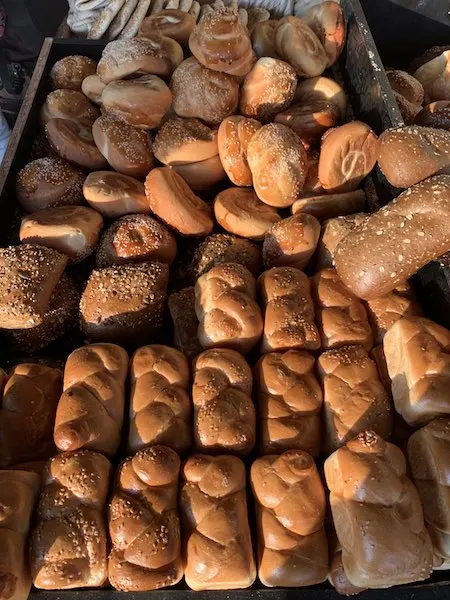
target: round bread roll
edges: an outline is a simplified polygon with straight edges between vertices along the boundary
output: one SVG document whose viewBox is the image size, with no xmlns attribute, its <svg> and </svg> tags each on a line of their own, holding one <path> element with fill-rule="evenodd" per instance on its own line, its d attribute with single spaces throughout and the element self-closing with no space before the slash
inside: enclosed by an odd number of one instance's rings
<svg viewBox="0 0 450 600">
<path fill-rule="evenodd" d="M 386 74 L 389 81 L 390 85 L 394 92 L 398 93 L 411 103 L 420 105 L 423 103 L 424 95 L 424 90 L 422 84 L 416 79 L 405 71 L 392 69 L 394 70 L 386 70 Z"/>
<path fill-rule="evenodd" d="M 403 119 L 406 124 L 412 124 L 415 120 L 415 118 L 420 111 L 422 107 L 418 104 L 414 104 L 410 102 L 403 96 L 394 91 L 393 93 Z"/>
<path fill-rule="evenodd" d="M 236 111 L 239 101 L 239 81 L 231 75 L 210 70 L 202 66 L 194 57 L 190 57 L 181 63 L 173 73 L 170 86 L 173 96 L 173 109 L 179 117 L 198 118 L 210 124 L 219 125 L 222 120 Z"/>
<path fill-rule="evenodd" d="M 44 127 L 49 120 L 53 118 L 59 118 L 73 120 L 77 122 L 92 126 L 92 123 L 100 116 L 100 112 L 97 108 L 93 106 L 82 92 L 66 89 L 58 89 L 50 93 L 47 97 L 42 107 L 40 115 L 42 124 Z"/>
<path fill-rule="evenodd" d="M 256 59 L 247 28 L 240 22 L 238 12 L 232 8 L 220 8 L 205 15 L 194 28 L 189 40 L 189 47 L 192 53 L 199 62 L 210 69 L 238 76 L 245 76 L 251 69 Z"/>
<path fill-rule="evenodd" d="M 140 27 L 138 36 L 149 38 L 155 33 L 155 30 L 162 35 L 175 40 L 182 45 L 187 45 L 190 36 L 196 24 L 194 17 L 187 12 L 177 9 L 165 9 L 144 19 Z"/>
<path fill-rule="evenodd" d="M 323 47 L 316 35 L 301 19 L 291 16 L 282 18 L 278 23 L 276 31 L 276 48 L 282 59 L 288 62 L 295 70 L 298 76 L 303 77 L 314 77 L 322 74 L 327 65 L 327 56 Z"/>
<path fill-rule="evenodd" d="M 416 117 L 415 123 L 422 126 L 438 128 L 450 131 L 450 100 L 446 101 L 438 101 L 425 106 Z"/>
<path fill-rule="evenodd" d="M 268 57 L 263 57 L 258 60 L 251 71 L 247 75 L 241 88 L 240 109 L 241 114 L 247 117 L 257 119 L 265 123 L 273 120 L 276 115 L 290 105 L 295 94 L 297 79 L 294 69 L 287 62 Z"/>
<path fill-rule="evenodd" d="M 163 80 L 153 75 L 145 75 L 137 79 L 132 80 L 116 81 L 108 84 L 103 92 L 102 97 L 103 108 L 108 112 L 131 125 L 143 129 L 158 127 L 163 117 L 170 108 L 172 101 L 172 95 L 170 90 Z"/>
<path fill-rule="evenodd" d="M 54 64 L 50 72 L 50 78 L 53 89 L 60 89 L 81 90 L 82 82 L 87 76 L 95 74 L 97 69 L 97 63 L 93 60 L 85 56 L 75 55 L 71 56 L 67 56 L 61 59 Z"/>
<path fill-rule="evenodd" d="M 149 145 L 149 140 L 148 133 L 142 129 L 138 129 L 126 123 L 108 115 L 105 115 L 98 118 L 94 123 L 92 129 L 92 134 L 96 145 L 113 169 L 123 174 L 138 178 L 146 176 L 154 164 L 154 158 Z"/>
<path fill-rule="evenodd" d="M 321 185 L 318 176 L 319 152 L 314 150 L 309 150 L 307 153 L 308 168 L 305 183 L 302 192 L 306 194 L 307 193 L 318 194 L 325 192 Z"/>
<path fill-rule="evenodd" d="M 186 164 L 174 165 L 171 168 L 182 177 L 193 190 L 198 191 L 208 190 L 226 177 L 226 174 L 221 162 L 219 154 L 206 160 L 194 162 Z"/>
<path fill-rule="evenodd" d="M 249 119 L 238 115 L 229 117 L 223 120 L 218 131 L 218 146 L 220 159 L 224 169 L 229 178 L 235 185 L 244 187 L 252 185 L 252 175 L 247 160 L 247 151 L 248 145 L 255 132 L 261 127 L 260 123 L 253 119 Z"/>
<path fill-rule="evenodd" d="M 43 157 L 29 163 L 18 173 L 16 184 L 16 194 L 18 202 L 25 211 L 30 213 L 55 206 L 74 205 L 83 203 L 83 185 L 85 178 L 85 174 L 65 161 L 58 158 L 48 157 Z"/>
<path fill-rule="evenodd" d="M 367 124 L 358 121 L 354 121 L 328 131 L 324 134 L 321 146 L 318 175 L 321 185 L 327 191 L 336 193 L 349 192 L 357 189 L 362 179 L 368 175 L 376 163 L 378 142 L 377 137 Z"/>
<path fill-rule="evenodd" d="M 87 98 L 96 104 L 100 105 L 102 101 L 101 98 L 105 85 L 97 74 L 86 76 L 81 85 L 81 90 Z"/>
<path fill-rule="evenodd" d="M 445 51 L 450 50 L 450 45 L 446 45 L 440 46 L 440 45 L 429 48 L 424 52 L 418 56 L 413 59 L 408 66 L 408 72 L 413 73 L 418 70 L 418 68 L 440 55 Z"/>
<path fill-rule="evenodd" d="M 92 126 L 66 119 L 54 118 L 46 124 L 45 131 L 48 141 L 55 152 L 62 158 L 81 167 L 85 168 L 89 170 L 101 169 L 107 166 L 107 162 L 96 146 L 92 134 Z"/>
<path fill-rule="evenodd" d="M 205 236 L 212 232 L 213 226 L 212 212 L 209 206 L 201 199 L 195 195 L 182 177 L 168 167 L 152 169 L 146 179 L 145 190 L 151 211 L 164 222 L 182 235 L 189 236 Z"/>
<path fill-rule="evenodd" d="M 319 221 L 313 216 L 305 213 L 292 216 L 275 223 L 266 233 L 263 245 L 263 253 L 264 265 L 266 269 L 281 266 L 288 266 L 297 268 L 303 270 L 312 256 L 315 250 L 319 240 L 321 228 Z"/>
<path fill-rule="evenodd" d="M 141 214 L 125 215 L 116 220 L 104 233 L 99 243 L 96 258 L 96 266 L 100 268 L 128 263 L 134 263 L 152 261 L 157 261 L 162 263 L 171 264 L 175 258 L 177 250 L 176 240 L 166 227 L 148 215 Z"/>
<path fill-rule="evenodd" d="M 150 213 L 150 208 L 145 193 L 144 186 L 141 182 L 129 176 L 109 171 L 99 171 L 88 174 L 83 186 L 84 197 L 90 205 L 104 216 L 110 218 L 115 218 L 132 213 Z"/>
<path fill-rule="evenodd" d="M 344 215 L 350 215 L 355 213 L 364 211 L 366 203 L 366 197 L 363 190 L 357 188 L 357 190 L 341 193 L 328 193 L 320 195 L 309 195 L 299 199 L 292 205 L 291 210 L 292 214 L 305 213 L 309 213 L 321 221 L 332 218 Z"/>
<path fill-rule="evenodd" d="M 334 103 L 321 100 L 318 100 L 310 104 L 296 104 L 291 106 L 286 110 L 276 115 L 275 122 L 285 125 L 295 131 L 301 140 L 306 150 L 313 146 L 317 145 L 321 137 L 330 127 L 334 127 L 338 123 L 340 115 L 340 110 Z"/>
<path fill-rule="evenodd" d="M 425 101 L 428 102 L 450 99 L 450 50 L 446 50 L 440 55 L 421 66 L 414 73 L 414 78 L 418 80 L 423 86 L 425 93 Z"/>
<path fill-rule="evenodd" d="M 174 70 L 183 61 L 183 51 L 177 41 L 154 32 L 151 36 L 143 38 L 123 39 L 113 41 L 108 43 L 103 51 L 102 57 L 98 63 L 97 72 L 102 82 L 106 84 L 128 77 L 147 73 L 164 77 L 170 76 Z"/>
<path fill-rule="evenodd" d="M 255 240 L 262 240 L 267 230 L 275 223 L 281 220 L 280 216 L 274 208 L 265 204 L 259 200 L 253 189 L 239 188 L 233 187 L 219 193 L 214 200 L 214 212 L 217 221 L 222 228 L 229 232 L 242 237 Z"/>
<path fill-rule="evenodd" d="M 332 79 L 321 76 L 300 81 L 297 86 L 296 92 L 294 97 L 293 104 L 313 105 L 318 101 L 324 101 L 333 103 L 338 107 L 340 114 L 339 120 L 343 120 L 345 116 L 347 107 L 347 98 L 344 90 L 337 82 Z"/>
<path fill-rule="evenodd" d="M 314 32 L 324 48 L 327 58 L 327 68 L 335 64 L 341 53 L 345 44 L 346 34 L 346 26 L 344 16 L 339 3 L 332 1 L 325 1 L 311 7 L 302 17 L 302 21 Z"/>
<path fill-rule="evenodd" d="M 68 255 L 73 263 L 77 263 L 83 260 L 93 252 L 97 245 L 100 233 L 103 226 L 103 220 L 100 214 L 96 211 L 84 206 L 61 206 L 48 208 L 27 216 L 22 219 L 19 233 L 21 242 L 49 247 L 63 254 Z"/>
<path fill-rule="evenodd" d="M 172 166 L 173 165 L 184 164 L 206 160 L 218 155 L 217 132 L 212 129 L 197 119 L 191 118 L 183 119 L 176 116 L 171 116 L 162 124 L 155 138 L 153 145 L 153 151 L 156 158 L 164 164 Z"/>
<path fill-rule="evenodd" d="M 195 281 L 202 275 L 218 264 L 231 263 L 237 263 L 243 265 L 255 276 L 259 275 L 262 269 L 262 261 L 261 252 L 259 246 L 245 239 L 226 234 L 214 234 L 205 238 L 195 251 L 192 260 L 190 268 L 191 277 Z"/>
<path fill-rule="evenodd" d="M 254 134 L 248 145 L 247 158 L 252 175 L 254 188 L 260 200 L 272 206 L 281 207 L 288 207 L 298 198 L 305 182 L 307 171 L 307 157 L 306 152 L 297 134 L 290 129 L 280 124 L 270 124 L 262 127 Z"/>
<path fill-rule="evenodd" d="M 251 39 L 254 51 L 257 57 L 257 58 L 268 57 L 279 59 L 280 57 L 276 49 L 276 29 L 278 24 L 278 20 L 265 20 L 267 21 L 258 22 L 254 27 L 251 34 Z"/>
</svg>

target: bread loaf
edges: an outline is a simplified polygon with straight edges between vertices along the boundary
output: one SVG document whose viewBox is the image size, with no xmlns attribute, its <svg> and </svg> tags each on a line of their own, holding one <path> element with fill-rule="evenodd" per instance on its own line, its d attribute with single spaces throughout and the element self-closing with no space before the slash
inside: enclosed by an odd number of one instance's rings
<svg viewBox="0 0 450 600">
<path fill-rule="evenodd" d="M 448 393 L 450 382 L 450 331 L 430 320 L 420 317 L 404 317 L 399 320 L 389 329 L 384 338 L 383 345 L 389 374 L 392 381 L 392 394 L 396 409 L 408 424 L 416 427 L 426 423 L 437 417 L 450 415 L 450 398 Z"/>
<path fill-rule="evenodd" d="M 174 346 L 183 352 L 187 359 L 190 361 L 202 351 L 201 345 L 197 337 L 198 321 L 195 311 L 195 294 L 194 287 L 190 286 L 182 289 L 169 295 L 168 300 L 168 307 L 173 323 L 173 331 L 174 329 L 173 340 Z"/>
<path fill-rule="evenodd" d="M 300 213 L 273 224 L 271 228 L 266 232 L 264 240 L 263 249 L 264 264 L 267 269 L 272 267 L 285 266 L 290 266 L 295 267 L 301 270 L 306 267 L 316 248 L 320 233 L 320 224 L 314 216 Z"/>
<path fill-rule="evenodd" d="M 356 214 L 334 217 L 323 222 L 320 238 L 318 242 L 315 256 L 317 269 L 332 267 L 334 263 L 334 254 L 337 246 L 342 239 L 356 226 L 362 223 L 366 216 L 365 213 L 356 213 Z"/>
<path fill-rule="evenodd" d="M 325 475 L 330 494 L 331 508 L 338 538 L 342 548 L 342 561 L 345 573 L 351 584 L 358 587 L 379 589 L 425 579 L 430 575 L 432 566 L 432 551 L 430 539 L 424 525 L 418 492 L 406 476 L 406 460 L 400 449 L 385 441 L 372 431 L 365 431 L 332 454 L 325 462 Z"/>
<path fill-rule="evenodd" d="M 164 446 L 159 445 L 141 450 L 121 463 L 117 472 L 115 488 L 109 506 L 109 530 L 113 547 L 109 557 L 108 572 L 109 580 L 113 587 L 119 590 L 132 592 L 153 590 L 177 584 L 183 576 L 181 557 L 180 529 L 177 508 L 178 478 L 180 467 L 180 459 L 174 451 Z"/>
<path fill-rule="evenodd" d="M 263 323 L 260 309 L 255 299 L 256 291 L 255 279 L 245 267 L 237 263 L 225 263 L 214 267 L 197 279 L 195 287 L 195 310 L 199 320 L 198 337 L 201 344 L 204 348 L 220 347 L 233 348 L 244 353 L 248 352 L 260 339 L 263 328 Z"/>
<path fill-rule="evenodd" d="M 228 453 L 240 455 L 247 455 L 254 446 L 256 435 L 255 409 L 251 398 L 252 384 L 252 376 L 250 368 L 245 360 L 238 352 L 228 349 L 211 349 L 200 354 L 193 363 L 193 383 L 192 396 L 194 408 L 194 442 L 198 450 L 209 453 Z"/>
<path fill-rule="evenodd" d="M 324 446 L 325 453 L 328 455 L 364 430 L 371 429 L 383 438 L 388 439 L 392 430 L 393 410 L 392 403 L 389 396 L 381 382 L 374 362 L 369 358 L 367 353 L 362 346 L 344 346 L 338 349 L 327 351 L 319 357 L 317 365 L 324 392 L 323 419 L 325 425 Z"/>
<path fill-rule="evenodd" d="M 256 503 L 256 514 L 258 557 L 258 576 L 263 585 L 271 587 L 303 587 L 323 582 L 327 578 L 328 568 L 328 545 L 324 527 L 325 509 L 325 494 L 319 474 L 311 456 L 302 450 L 290 450 L 278 456 L 272 455 L 259 458 L 254 461 L 251 467 L 250 479 Z"/>
<path fill-rule="evenodd" d="M 264 308 L 264 332 L 260 352 L 281 351 L 292 349 L 317 350 L 320 346 L 320 338 L 319 333 L 314 323 L 314 308 L 310 293 L 310 284 L 306 275 L 301 271 L 293 267 L 276 267 L 264 272 L 258 279 L 258 285 L 262 304 Z"/>
<path fill-rule="evenodd" d="M 322 391 L 314 373 L 315 360 L 312 355 L 303 351 L 289 350 L 283 353 L 269 352 L 260 358 L 254 369 L 256 388 L 262 454 L 277 454 L 290 449 L 303 450 L 314 456 L 320 455 L 321 439 L 321 413 L 323 398 Z"/>
<path fill-rule="evenodd" d="M 40 589 L 55 590 L 103 586 L 107 579 L 107 539 L 104 514 L 111 476 L 111 464 L 103 455 L 87 450 L 59 454 L 48 461 L 43 474 L 43 486 L 37 513 L 37 522 L 30 539 L 30 566 L 34 586 Z"/>
<path fill-rule="evenodd" d="M 185 535 L 184 544 L 185 579 L 188 586 L 197 591 L 205 590 L 240 589 L 250 587 L 256 578 L 256 573 L 247 511 L 245 466 L 239 458 L 232 456 L 216 456 L 194 455 L 187 460 L 182 470 L 182 480 L 180 496 L 180 514 Z"/>
<path fill-rule="evenodd" d="M 427 263 L 450 249 L 450 222 L 448 218 L 450 207 L 450 175 L 443 175 L 433 177 L 412 187 L 380 210 L 367 217 L 363 223 L 353 229 L 338 245 L 334 256 L 337 273 L 343 282 L 356 296 L 369 300 L 385 295 L 404 282 Z"/>
<path fill-rule="evenodd" d="M 131 360 L 130 371 L 131 394 L 130 401 L 130 426 L 127 446 L 132 453 L 146 446 L 163 444 L 179 453 L 185 452 L 191 446 L 191 401 L 189 395 L 190 374 L 187 360 L 180 350 L 161 345 L 151 345 L 142 347 L 136 351 Z"/>
</svg>

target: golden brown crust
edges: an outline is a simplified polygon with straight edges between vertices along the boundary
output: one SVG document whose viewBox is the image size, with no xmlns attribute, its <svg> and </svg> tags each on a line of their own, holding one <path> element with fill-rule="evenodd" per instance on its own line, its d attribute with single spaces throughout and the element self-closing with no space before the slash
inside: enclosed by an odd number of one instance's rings
<svg viewBox="0 0 450 600">
<path fill-rule="evenodd" d="M 44 127 L 49 120 L 53 118 L 59 118 L 73 120 L 84 124 L 91 127 L 93 123 L 100 115 L 98 108 L 94 107 L 83 93 L 79 91 L 64 89 L 56 89 L 47 96 L 40 113 L 41 123 Z"/>
<path fill-rule="evenodd" d="M 278 23 L 276 31 L 276 48 L 281 57 L 294 68 L 298 76 L 303 77 L 315 77 L 320 75 L 325 69 L 327 65 L 327 56 L 323 47 L 316 35 L 305 22 L 299 18 L 292 16 L 288 16 L 281 19 Z"/>
<path fill-rule="evenodd" d="M 179 9 L 166 9 L 158 12 L 145 18 L 142 23 L 139 30 L 139 36 L 147 38 L 152 37 L 156 31 L 162 35 L 173 39 L 183 46 L 187 45 L 190 36 L 196 24 L 194 17 L 189 13 Z"/>
<path fill-rule="evenodd" d="M 307 150 L 312 146 L 316 146 L 320 140 L 321 136 L 330 128 L 336 126 L 339 120 L 340 112 L 339 108 L 335 103 L 319 100 L 309 104 L 295 104 L 286 110 L 276 115 L 275 122 L 285 125 L 295 131 L 300 138 L 304 146 Z"/>
<path fill-rule="evenodd" d="M 237 186 L 252 186 L 252 175 L 247 160 L 247 153 L 248 145 L 252 137 L 262 125 L 256 120 L 237 115 L 228 117 L 223 120 L 218 130 L 218 149 L 220 158 L 224 169 L 230 180 Z"/>
<path fill-rule="evenodd" d="M 92 134 L 92 127 L 83 123 L 77 122 L 71 120 L 58 118 L 53 118 L 48 121 L 45 127 L 46 136 L 53 150 L 62 158 L 78 166 L 89 170 L 100 169 L 104 168 L 107 164 L 105 159 L 96 146 Z"/>
<path fill-rule="evenodd" d="M 83 189 L 84 196 L 88 203 L 96 210 L 106 217 L 113 218 L 122 216 L 131 213 L 146 213 L 150 212 L 149 204 L 145 195 L 145 189 L 142 183 L 132 177 L 111 171 L 96 171 L 88 175 L 84 182 Z"/>
<path fill-rule="evenodd" d="M 319 239 L 320 231 L 320 224 L 315 217 L 306 213 L 301 213 L 282 220 L 275 224 L 267 231 L 264 239 L 263 250 L 264 264 L 266 268 L 281 266 L 291 266 L 302 270 L 306 267 L 316 248 Z"/>
<path fill-rule="evenodd" d="M 85 56 L 74 55 L 64 57 L 55 63 L 52 68 L 50 74 L 50 78 L 53 89 L 60 89 L 81 90 L 82 81 L 88 76 L 96 73 L 97 63 L 93 60 Z"/>
<path fill-rule="evenodd" d="M 346 24 L 343 12 L 338 2 L 330 1 L 325 1 L 310 8 L 302 17 L 302 21 L 304 21 L 316 35 L 324 48 L 327 58 L 327 68 L 336 63 L 344 47 L 346 38 Z"/>
</svg>

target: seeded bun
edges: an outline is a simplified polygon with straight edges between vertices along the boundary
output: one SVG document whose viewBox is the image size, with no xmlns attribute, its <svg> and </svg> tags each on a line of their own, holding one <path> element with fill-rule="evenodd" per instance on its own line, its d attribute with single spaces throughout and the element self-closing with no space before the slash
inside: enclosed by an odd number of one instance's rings
<svg viewBox="0 0 450 600">
<path fill-rule="evenodd" d="M 85 56 L 74 55 L 64 57 L 55 63 L 50 72 L 50 78 L 53 89 L 67 89 L 80 91 L 83 80 L 88 76 L 96 74 L 97 63 L 93 60 Z"/>
<path fill-rule="evenodd" d="M 73 120 L 90 126 L 100 115 L 98 108 L 94 107 L 83 93 L 78 91 L 65 89 L 60 89 L 52 92 L 48 95 L 41 109 L 41 122 L 44 127 L 49 120 L 53 118 L 59 118 Z"/>
</svg>

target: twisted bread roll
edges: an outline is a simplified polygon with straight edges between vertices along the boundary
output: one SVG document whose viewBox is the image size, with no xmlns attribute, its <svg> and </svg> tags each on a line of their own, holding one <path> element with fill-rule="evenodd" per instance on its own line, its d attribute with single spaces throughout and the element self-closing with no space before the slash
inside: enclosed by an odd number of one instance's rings
<svg viewBox="0 0 450 600">
<path fill-rule="evenodd" d="M 84 449 L 96 450 L 110 456 L 114 455 L 119 445 L 124 412 L 125 394 L 124 389 L 128 366 L 128 355 L 121 347 L 111 344 L 90 344 L 77 349 L 67 358 L 64 374 L 64 390 L 57 408 L 54 433 L 55 444 L 60 451 Z"/>
<path fill-rule="evenodd" d="M 293 267 L 276 267 L 264 272 L 258 279 L 258 285 L 264 310 L 264 331 L 261 348 L 262 353 L 269 352 L 275 350 L 279 351 L 293 349 L 317 350 L 320 346 L 320 338 L 318 330 L 314 323 L 314 308 L 310 293 L 310 284 L 306 275 L 301 271 Z"/>
<path fill-rule="evenodd" d="M 320 416 L 323 400 L 322 390 L 314 374 L 314 357 L 307 352 L 291 350 L 281 353 L 268 353 L 261 357 L 255 367 L 254 374 L 257 388 L 258 410 L 261 432 L 261 451 L 265 454 L 280 453 L 290 449 L 303 450 L 315 456 L 320 455 L 321 435 L 321 421 Z"/>
<path fill-rule="evenodd" d="M 183 481 L 181 489 L 180 507 L 183 529 L 186 535 L 184 543 L 185 573 L 186 582 L 191 589 L 198 590 L 242 589 L 251 586 L 256 576 L 256 571 L 247 514 L 246 485 L 245 467 L 241 460 L 233 456 L 217 456 L 193 455 L 186 461 L 182 473 Z"/>
<path fill-rule="evenodd" d="M 116 485 L 109 507 L 109 530 L 113 547 L 109 559 L 108 572 L 110 583 L 117 589 L 123 591 L 144 591 L 156 589 L 176 584 L 182 577 L 180 530 L 177 509 L 178 478 L 180 466 L 180 460 L 174 451 L 164 446 L 155 446 L 141 450 L 120 464 L 116 478 Z"/>
<path fill-rule="evenodd" d="M 200 343 L 204 348 L 217 347 L 224 347 L 233 348 L 244 353 L 248 352 L 260 339 L 263 329 L 263 323 L 260 309 L 255 300 L 256 290 L 255 280 L 252 274 L 243 266 L 237 263 L 225 263 L 214 267 L 197 279 L 195 287 L 195 309 L 199 322 L 198 335 Z"/>
<path fill-rule="evenodd" d="M 252 464 L 250 476 L 253 493 L 256 501 L 258 545 L 258 576 L 264 586 L 300 587 L 312 585 L 326 581 L 328 570 L 328 545 L 324 527 L 325 509 L 325 495 L 318 471 L 311 456 L 301 450 L 291 450 L 279 456 L 272 455 L 259 458 Z"/>
<path fill-rule="evenodd" d="M 386 442 L 373 432 L 365 431 L 332 454 L 325 462 L 326 481 L 331 493 L 330 498 L 332 512 L 338 538 L 342 548 L 342 561 L 345 573 L 351 584 L 363 588 L 383 588 L 425 579 L 430 575 L 432 566 L 432 550 L 430 538 L 424 526 L 422 510 L 417 490 L 406 476 L 406 462 L 402 451 L 392 444 Z"/>
<path fill-rule="evenodd" d="M 261 126 L 259 122 L 253 119 L 248 119 L 239 115 L 228 117 L 222 121 L 218 131 L 218 149 L 220 158 L 223 166 L 228 176 L 233 183 L 238 186 L 251 186 L 252 182 L 252 175 L 247 162 L 247 149 L 250 141 L 254 134 Z"/>
<path fill-rule="evenodd" d="M 138 349 L 132 357 L 130 369 L 131 387 L 130 418 L 130 428 L 128 440 L 129 451 L 134 452 L 147 445 L 163 444 L 182 454 L 191 444 L 191 403 L 188 391 L 190 377 L 188 363 L 182 352 L 163 345 L 149 345 Z"/>
<path fill-rule="evenodd" d="M 250 368 L 245 360 L 238 352 L 228 349 L 212 349 L 204 352 L 198 356 L 194 363 L 194 378 L 192 394 L 194 407 L 194 434 L 195 444 L 198 449 L 207 452 L 227 452 L 240 455 L 247 455 L 254 446 L 256 435 L 255 409 L 251 398 L 252 384 L 252 376 Z"/>
<path fill-rule="evenodd" d="M 85 450 L 57 455 L 48 461 L 43 474 L 43 487 L 38 508 L 37 524 L 31 536 L 30 547 L 30 564 L 34 586 L 41 589 L 57 590 L 84 587 L 102 587 L 107 579 L 107 541 L 105 523 L 103 513 L 106 503 L 111 473 L 111 465 L 105 457 L 97 453 Z"/>
</svg>

